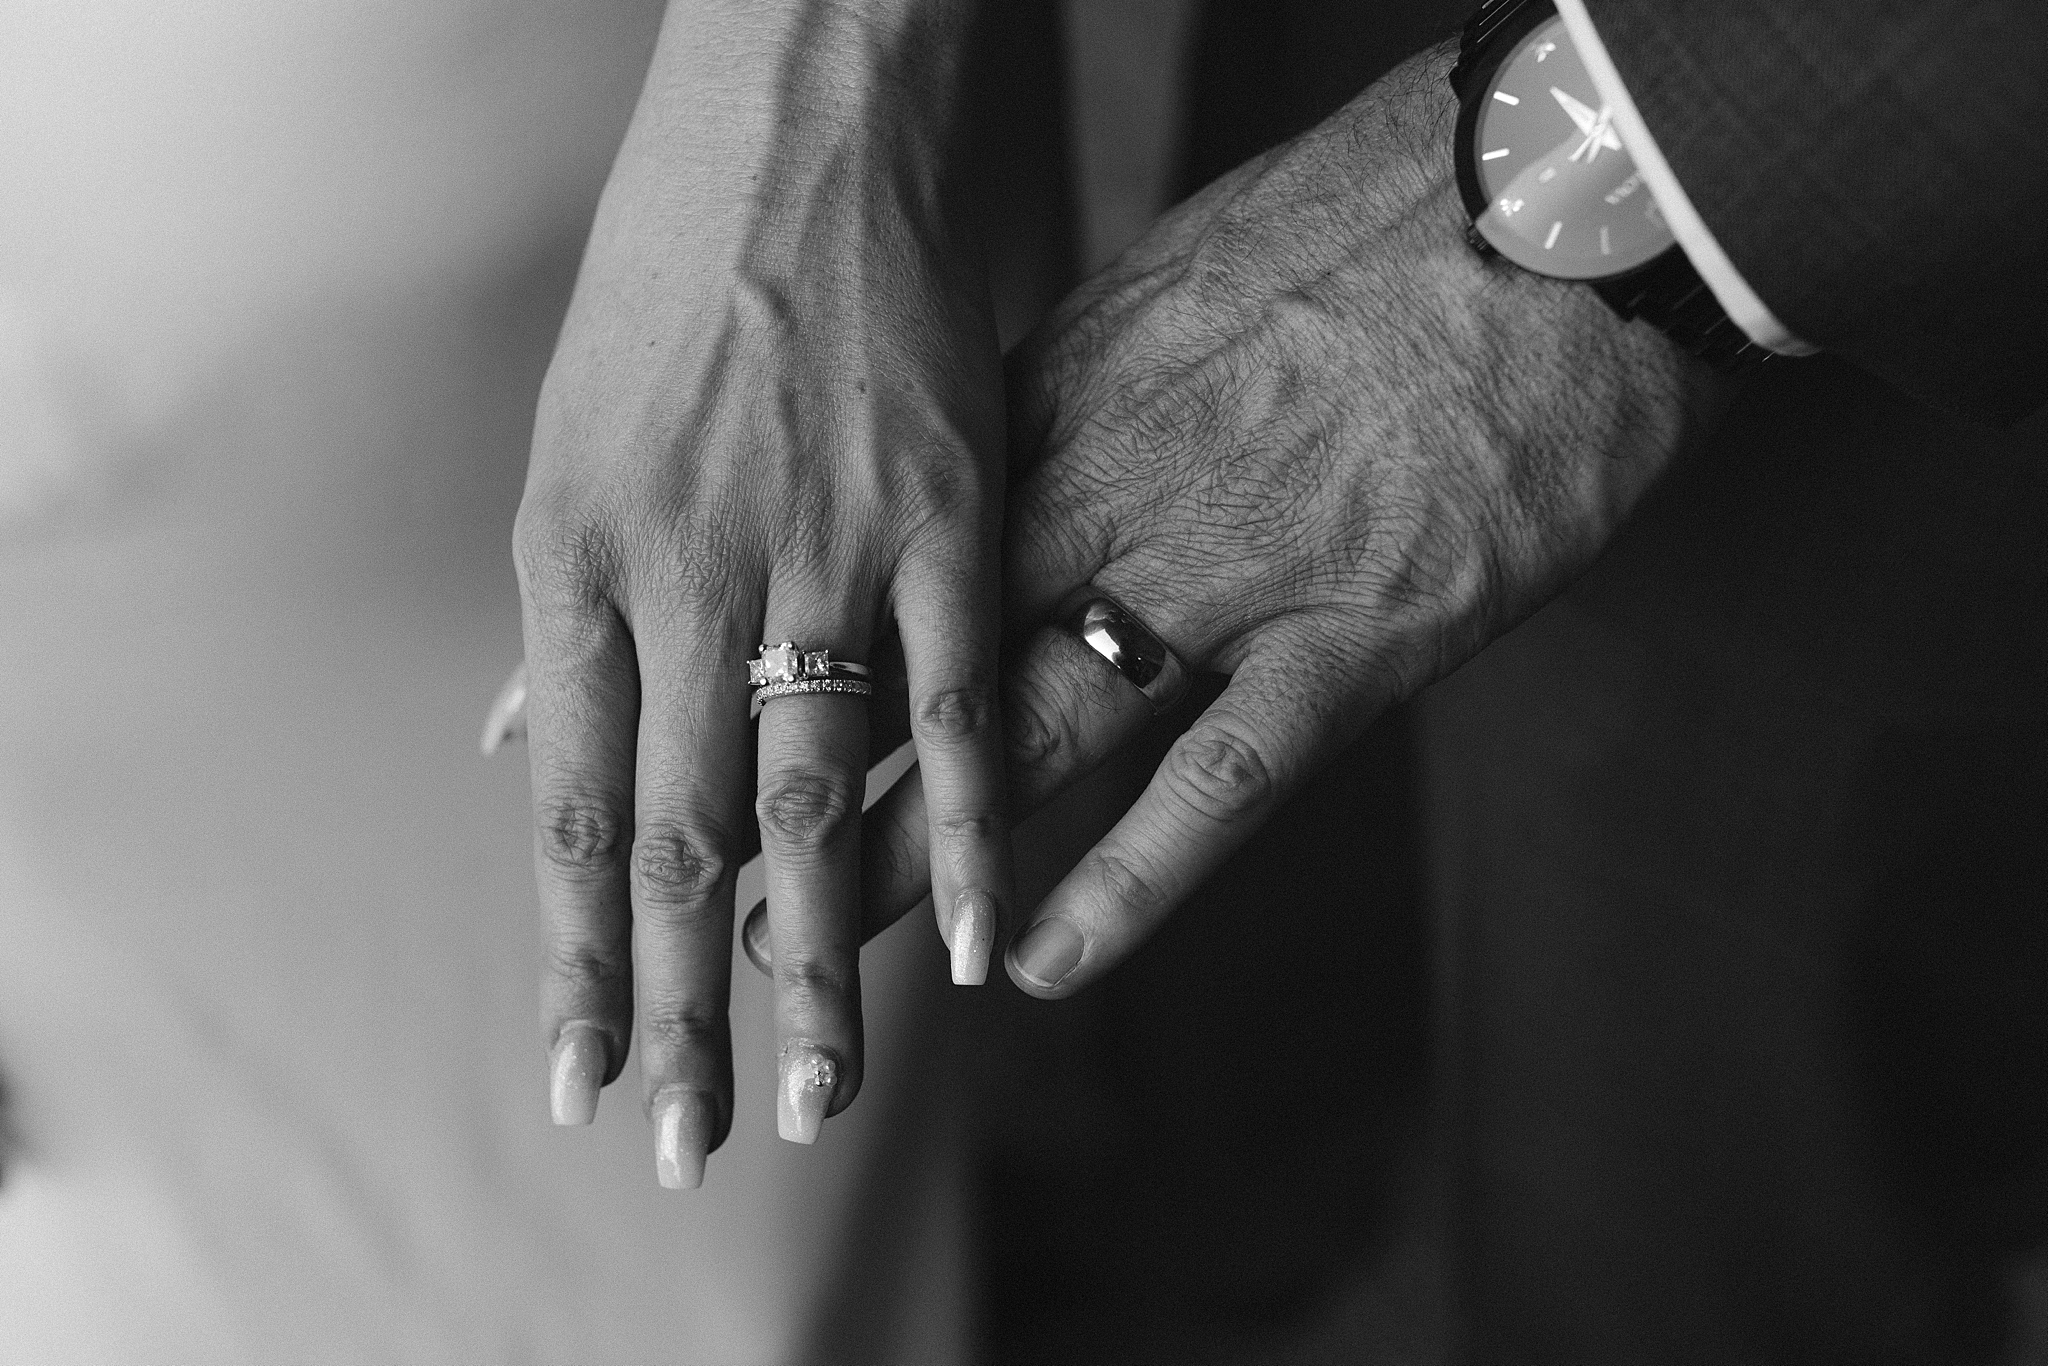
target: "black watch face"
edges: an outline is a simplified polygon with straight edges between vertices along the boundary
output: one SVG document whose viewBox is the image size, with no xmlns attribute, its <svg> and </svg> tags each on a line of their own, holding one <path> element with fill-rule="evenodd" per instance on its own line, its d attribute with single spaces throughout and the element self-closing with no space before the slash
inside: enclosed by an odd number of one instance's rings
<svg viewBox="0 0 2048 1366">
<path fill-rule="evenodd" d="M 1574 279 L 1593 279 L 1619 274 L 1645 264 L 1672 246 L 1674 239 L 1581 62 L 1561 19 L 1553 17 L 1530 33 L 1497 70 L 1475 124 L 1471 155 L 1489 204 L 1474 224 L 1487 241 L 1514 263 L 1541 274 Z"/>
</svg>

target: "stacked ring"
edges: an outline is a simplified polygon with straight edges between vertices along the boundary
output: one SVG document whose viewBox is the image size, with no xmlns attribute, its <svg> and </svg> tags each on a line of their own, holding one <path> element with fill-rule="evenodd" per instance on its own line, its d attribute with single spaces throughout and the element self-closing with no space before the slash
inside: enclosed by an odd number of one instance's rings
<svg viewBox="0 0 2048 1366">
<path fill-rule="evenodd" d="M 873 686 L 865 680 L 828 678 L 824 679 L 806 679 L 765 685 L 754 691 L 750 705 L 750 718 L 757 718 L 765 702 L 785 697 L 814 694 L 846 694 L 865 698 L 873 694 Z"/>
<path fill-rule="evenodd" d="M 816 694 L 842 694 L 865 697 L 873 694 L 868 666 L 832 659 L 828 650 L 803 650 L 788 640 L 774 646 L 762 644 L 760 657 L 747 661 L 751 689 L 750 718 L 757 717 L 765 702 L 783 697 Z"/>
</svg>

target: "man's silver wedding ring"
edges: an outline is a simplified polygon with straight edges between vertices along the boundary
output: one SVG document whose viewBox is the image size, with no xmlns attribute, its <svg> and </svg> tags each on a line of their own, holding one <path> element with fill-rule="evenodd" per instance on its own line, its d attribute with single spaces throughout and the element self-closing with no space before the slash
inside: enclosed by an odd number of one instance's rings
<svg viewBox="0 0 2048 1366">
<path fill-rule="evenodd" d="M 1090 588 L 1076 595 L 1059 619 L 1068 630 L 1109 663 L 1144 696 L 1156 715 L 1171 709 L 1184 695 L 1190 682 L 1184 666 L 1162 640 L 1120 604 Z"/>
</svg>

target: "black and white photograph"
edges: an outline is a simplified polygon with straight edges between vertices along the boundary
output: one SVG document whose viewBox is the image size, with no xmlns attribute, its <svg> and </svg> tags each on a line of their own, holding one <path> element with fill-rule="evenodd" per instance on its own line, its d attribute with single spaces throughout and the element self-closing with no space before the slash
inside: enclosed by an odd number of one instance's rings
<svg viewBox="0 0 2048 1366">
<path fill-rule="evenodd" d="M 2048 5 L 2029 0 L 0 0 L 0 1366 L 2048 1366 Z"/>
</svg>

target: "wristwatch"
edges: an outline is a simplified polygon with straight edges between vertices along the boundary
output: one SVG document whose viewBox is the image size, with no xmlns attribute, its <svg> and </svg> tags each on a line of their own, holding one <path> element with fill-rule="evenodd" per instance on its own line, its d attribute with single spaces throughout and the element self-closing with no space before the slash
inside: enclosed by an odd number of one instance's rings
<svg viewBox="0 0 2048 1366">
<path fill-rule="evenodd" d="M 1620 137 L 1552 0 L 1484 0 L 1463 28 L 1459 60 L 1449 77 L 1461 103 L 1455 139 L 1456 174 L 1470 221 L 1468 239 L 1474 248 L 1542 276 L 1587 282 L 1624 319 L 1640 317 L 1668 333 L 1680 346 L 1725 371 L 1745 370 L 1771 356 L 1731 321 L 1681 249 Z"/>
</svg>

